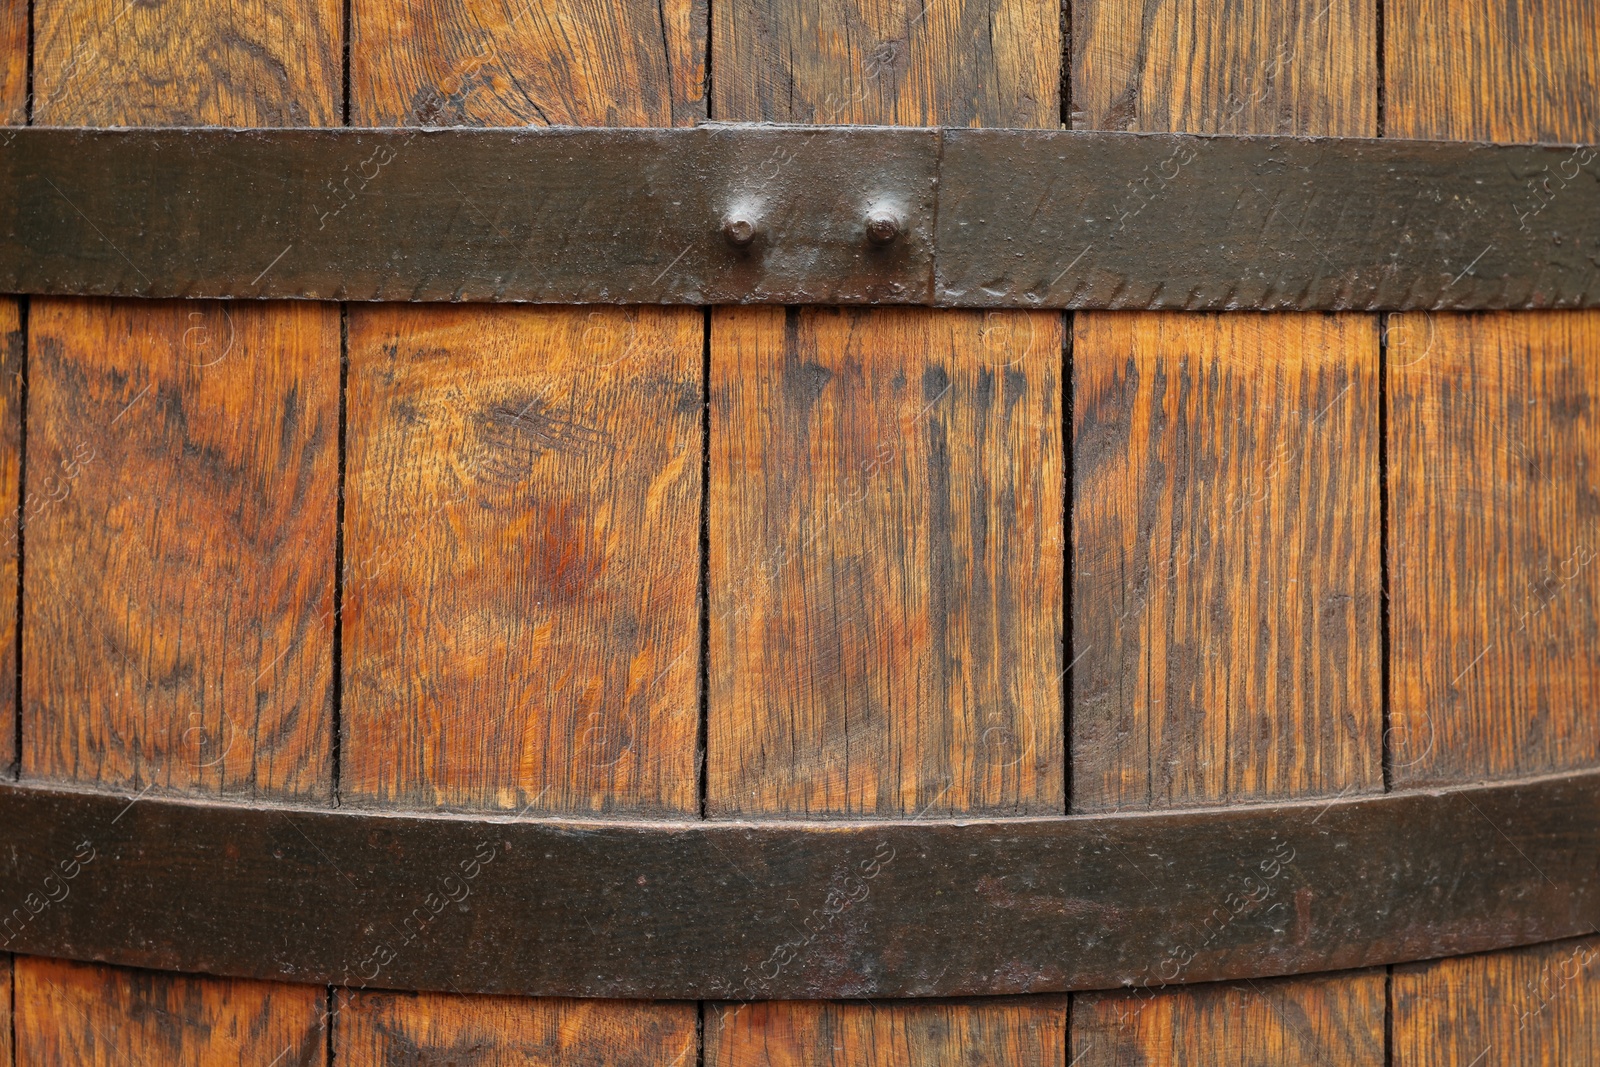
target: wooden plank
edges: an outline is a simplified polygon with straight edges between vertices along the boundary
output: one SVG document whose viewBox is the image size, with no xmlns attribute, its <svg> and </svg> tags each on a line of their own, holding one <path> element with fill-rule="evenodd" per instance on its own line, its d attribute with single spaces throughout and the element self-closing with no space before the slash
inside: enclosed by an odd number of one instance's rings
<svg viewBox="0 0 1600 1067">
<path fill-rule="evenodd" d="M 1074 805 L 1079 810 L 1115 810 L 1381 789 L 1380 736 L 1377 328 L 1370 316 L 1085 314 L 1074 325 L 1075 567 Z"/>
<path fill-rule="evenodd" d="M 919 816 L 919 814 L 1060 812 L 1064 804 L 1061 687 L 1062 611 L 1061 324 L 1056 315 L 1022 313 L 728 309 L 711 315 L 707 813 Z M 741 0 L 713 5 L 713 118 L 728 120 L 1055 128 L 1059 122 L 1060 7 L 1054 0 L 994 0 L 811 8 L 783 0 Z M 801 1062 L 830 1052 L 835 1018 L 852 1018 L 857 1046 L 846 1062 L 872 1062 L 875 1035 L 907 1034 L 883 1060 L 978 1063 L 966 1036 L 979 1031 L 993 1048 L 1028 1044 L 1040 1004 L 1014 1001 L 992 1006 L 887 1004 L 868 1011 L 808 1002 L 751 1007 L 763 1024 L 740 1044 L 708 1026 L 707 1062 Z"/>
<path fill-rule="evenodd" d="M 1600 418 L 1589 399 L 1600 392 L 1600 315 L 1582 312 L 1478 315 L 1395 315 L 1390 322 L 1390 400 L 1393 772 L 1397 785 L 1413 785 L 1528 774 L 1600 762 L 1600 725 L 1592 710 L 1600 696 L 1600 567 L 1593 566 L 1600 555 Z"/>
<path fill-rule="evenodd" d="M 703 313 L 693 308 L 627 310 L 358 307 L 351 309 L 344 618 L 343 795 L 358 803 L 399 803 L 497 809 L 697 814 L 699 558 Z M 622 0 L 474 6 L 389 0 L 353 0 L 350 62 L 353 125 L 522 124 L 687 125 L 704 116 L 705 5 L 701 0 Z M 588 1006 L 526 1005 L 544 1035 L 554 1026 L 596 1063 L 672 1062 L 653 1053 L 683 1026 L 683 1006 L 607 1001 Z M 425 1000 L 406 1007 L 408 1040 L 449 1040 L 477 1019 L 474 1056 L 509 1063 L 529 1030 L 502 1020 L 503 1004 Z M 342 1063 L 384 1062 L 382 1045 L 361 1046 L 358 1016 Z M 455 206 L 493 229 L 497 206 L 470 202 Z M 601 1041 L 571 1034 L 575 1022 Z"/>
<path fill-rule="evenodd" d="M 310 1067 L 325 1061 L 326 1043 L 320 1020 L 325 993 L 319 987 L 162 974 L 20 956 L 16 960 L 15 1038 L 18 1067 L 70 1064 L 91 1067 L 159 1064 L 185 1067 L 218 1064 L 270 1064 L 274 1067 Z"/>
<path fill-rule="evenodd" d="M 1391 137 L 1489 141 L 1594 144 L 1600 137 L 1600 9 L 1588 0 L 1385 0 L 1386 135 Z M 1532 192 L 1539 176 L 1530 176 L 1530 203 L 1536 203 Z M 1553 177 L 1549 189 L 1562 184 Z"/>
<path fill-rule="evenodd" d="M 698 572 L 702 317 L 670 309 L 395 308 L 353 309 L 350 318 L 349 428 L 343 794 L 367 804 L 542 809 L 546 811 L 697 811 Z"/>
<path fill-rule="evenodd" d="M 1348 137 L 1377 135 L 1376 0 L 1156 0 L 1074 0 L 1072 5 L 1071 118 L 1072 128 L 1233 134 L 1274 133 Z"/>
<path fill-rule="evenodd" d="M 1394 1066 L 1404 1067 L 1443 1063 L 1489 1067 L 1514 1064 L 1528 1067 L 1600 1062 L 1600 937 L 1396 967 L 1393 972 Z"/>
<path fill-rule="evenodd" d="M 1313 1063 L 1376 1067 L 1385 1064 L 1386 976 L 1382 970 L 1290 980 L 1263 980 L 1198 986 L 1154 996 L 1135 993 L 1092 993 L 1072 999 L 1072 1064 L 1083 1067 L 1225 1067 L 1245 1063 L 1265 1067 L 1293 1067 Z"/>
<path fill-rule="evenodd" d="M 484 1067 L 563 1067 L 570 1064 L 603 1064 L 621 1067 L 694 1067 L 698 1045 L 698 1011 L 693 1003 L 649 1003 L 621 1001 L 471 997 L 443 994 L 355 993 L 340 1002 L 333 1062 L 352 1067 L 381 1067 L 392 1064 L 470 1063 Z"/>
<path fill-rule="evenodd" d="M 712 325 L 710 640 L 707 803 L 710 814 L 801 813 L 1048 812 L 1061 811 L 1059 323 L 1053 316 L 1020 313 L 942 314 L 934 311 L 729 310 L 714 312 Z M 949 5 L 861 15 L 841 7 L 836 16 L 862 33 L 823 35 L 790 3 L 723 5 L 716 12 L 713 116 L 720 119 L 1055 126 L 1059 28 L 1054 4 Z M 794 86 L 798 103 L 779 111 L 773 85 Z"/>
<path fill-rule="evenodd" d="M 352 120 L 354 125 L 521 126 L 684 126 L 705 118 L 707 0 L 617 0 L 599 4 L 568 0 L 543 3 L 515 0 L 465 7 L 442 0 L 393 5 L 381 0 L 356 0 L 351 7 Z"/>
<path fill-rule="evenodd" d="M 697 812 L 699 432 L 703 314 L 696 309 L 624 311 L 352 307 L 345 621 L 344 795 L 354 800 L 551 811 Z M 462 116 L 478 122 L 577 121 L 639 126 L 692 120 L 704 103 L 689 55 L 702 55 L 704 7 L 631 0 L 480 16 L 452 7 L 360 0 L 353 6 L 353 124 L 427 125 Z M 540 57 L 541 82 L 509 80 L 521 57 Z M 493 213 L 495 205 L 467 203 L 461 210 Z M 630 27 L 657 27 L 637 39 Z"/>
<path fill-rule="evenodd" d="M 1073 338 L 1073 493 L 1071 811 L 1118 810 L 1382 790 L 1377 326 L 1369 317 L 1300 315 L 1220 316 L 1076 315 Z M 1376 0 L 1078 0 L 1072 5 L 1072 125 L 1078 129 L 1370 136 L 1377 132 Z M 1086 1000 L 1074 1013 L 1074 1045 L 1100 1062 L 1210 1062 L 1202 1050 L 1225 1048 L 1241 1012 L 1270 1021 L 1247 1028 L 1251 1035 L 1286 1029 L 1278 1019 L 1225 994 L 1217 1009 L 1201 1008 L 1191 992 L 1148 992 L 1164 961 L 1150 960 L 1135 994 L 1149 1025 L 1112 1024 L 1095 1052 L 1088 1028 L 1101 1002 Z M 1323 1005 L 1329 1019 L 1362 994 L 1355 979 L 1286 982 L 1275 994 L 1286 1002 Z M 1157 173 L 1131 179 L 1142 189 L 1133 207 L 1185 177 Z M 1181 1052 L 1165 1027 L 1186 1020 Z"/>
<path fill-rule="evenodd" d="M 1600 508 L 1593 466 L 1600 453 L 1600 424 L 1588 401 L 1600 383 L 1600 313 L 1394 316 L 1389 325 L 1394 770 L 1399 783 L 1463 780 L 1591 764 L 1600 758 L 1600 727 L 1590 709 L 1600 688 L 1600 665 L 1591 653 L 1600 639 L 1600 574 L 1592 566 L 1600 537 Z M 1600 11 L 1582 2 L 1506 3 L 1502 0 L 1405 0 L 1387 24 L 1388 126 L 1394 136 L 1577 141 L 1600 141 L 1600 111 L 1592 107 L 1600 77 Z M 1528 181 L 1528 196 L 1505 209 L 1531 228 L 1540 226 L 1543 207 L 1600 162 L 1580 166 L 1581 154 Z"/>
<path fill-rule="evenodd" d="M 795 123 L 976 126 L 1050 128 L 1059 123 L 1060 10 L 1057 4 L 1028 0 L 938 0 L 930 3 L 823 3 L 813 7 L 784 0 L 730 0 L 712 5 L 713 117 L 720 120 Z"/>
<path fill-rule="evenodd" d="M 1065 996 L 905 1003 L 837 1002 L 756 1002 L 708 1005 L 705 1029 L 705 1067 L 875 1067 L 892 1064 L 907 1067 L 968 1067 L 1065 1063 L 1067 1002 Z"/>
<path fill-rule="evenodd" d="M 342 9 L 340 0 L 290 0 L 286 3 L 243 8 L 208 0 L 174 0 L 154 6 L 118 0 L 37 0 L 34 11 L 34 123 L 39 125 L 320 126 L 339 125 L 342 108 Z"/>
<path fill-rule="evenodd" d="M 52 299 L 34 301 L 31 316 L 29 489 L 40 497 L 26 528 L 24 699 L 25 776 L 256 797 L 326 798 L 330 795 L 331 613 L 338 451 L 338 311 L 329 305 L 143 303 Z"/>
<path fill-rule="evenodd" d="M 720 309 L 713 314 L 711 614 L 712 636 L 708 803 L 711 814 L 910 814 L 976 811 L 1026 814 L 1061 810 L 1059 663 L 1062 483 L 1058 367 L 1061 348 L 1059 318 L 1051 314 L 751 309 Z"/>
<path fill-rule="evenodd" d="M 14 1057 L 15 1033 L 12 1016 L 14 998 L 13 987 L 14 957 L 7 955 L 0 959 L 0 1035 L 6 1035 L 0 1038 L 0 1067 L 14 1067 Z"/>
<path fill-rule="evenodd" d="M 330 796 L 331 622 L 338 450 L 338 314 L 329 306 L 116 303 L 36 300 L 30 316 L 30 472 L 71 474 L 64 499 L 29 523 L 24 646 L 24 774 L 114 785 L 300 797 Z M 327 123 L 340 115 L 339 10 L 335 0 L 308 0 L 246 12 L 200 0 L 156 8 L 97 0 L 51 0 L 35 10 L 35 122 L 62 125 Z"/>
<path fill-rule="evenodd" d="M 133 791 L 141 788 L 318 801 L 331 797 L 332 632 L 338 476 L 339 314 L 335 307 L 35 300 L 30 309 L 28 485 L 40 485 L 49 470 L 68 474 L 66 496 L 28 523 L 23 644 L 23 774 Z M 322 125 L 339 122 L 342 109 L 341 4 L 336 0 L 302 0 L 252 7 L 202 0 L 146 5 L 114 0 L 44 0 L 34 6 L 34 123 L 49 125 Z M 287 1046 L 300 1063 L 321 1059 L 324 1038 L 315 1021 L 315 989 L 170 978 L 25 961 L 18 966 L 17 994 L 27 1013 L 24 1062 L 108 1062 L 149 1048 L 152 1062 L 199 1062 L 234 1049 L 243 1062 L 269 1063 Z"/>
<path fill-rule="evenodd" d="M 1600 756 L 1600 730 L 1592 712 L 1600 676 L 1593 652 L 1600 640 L 1600 581 L 1593 567 L 1599 510 L 1593 466 L 1600 449 L 1600 424 L 1589 410 L 1600 373 L 1600 314 L 1394 315 L 1388 323 L 1393 764 L 1396 784 L 1471 780 L 1594 763 Z M 1387 129 L 1392 136 L 1576 142 L 1600 141 L 1600 11 L 1581 0 L 1399 0 L 1386 10 Z M 1395 968 L 1394 1063 L 1563 1064 L 1600 1059 L 1600 1000 L 1592 940 Z M 1596 167 L 1579 155 L 1527 179 L 1527 196 L 1505 206 L 1521 225 L 1537 231 L 1548 225 L 1547 206 Z"/>
<path fill-rule="evenodd" d="M 27 118 L 28 41 L 30 4 L 28 0 L 0 0 L 0 125 L 25 125 Z"/>
</svg>

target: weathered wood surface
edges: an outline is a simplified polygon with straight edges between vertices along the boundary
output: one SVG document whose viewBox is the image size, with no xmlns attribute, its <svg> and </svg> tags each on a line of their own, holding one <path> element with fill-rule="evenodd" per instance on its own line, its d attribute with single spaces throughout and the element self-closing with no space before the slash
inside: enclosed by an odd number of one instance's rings
<svg viewBox="0 0 1600 1067">
<path fill-rule="evenodd" d="M 835 1002 L 765 1002 L 709 1005 L 706 1010 L 704 1036 L 706 1067 L 1007 1067 L 1024 1064 L 1065 1064 L 1067 998 L 1036 998 L 912 1003 Z"/>
<path fill-rule="evenodd" d="M 1600 939 L 1588 938 L 1508 951 L 1394 967 L 1392 999 L 1395 1067 L 1417 1067 L 1444 1063 L 1483 1067 L 1556 1067 L 1600 1061 Z"/>
<path fill-rule="evenodd" d="M 1377 325 L 1367 316 L 1186 316 L 1080 315 L 1074 332 L 1074 801 L 1076 810 L 1116 810 L 1381 789 L 1377 375 Z"/>
<path fill-rule="evenodd" d="M 1227 804 L 1255 796 L 1305 796 L 1381 790 L 1377 329 L 1370 318 L 1284 315 L 1124 317 L 1085 312 L 1073 318 L 1073 422 L 1071 811 L 1131 809 L 1164 804 Z M 1162 0 L 1076 0 L 1072 8 L 1072 125 L 1081 129 L 1369 136 L 1377 134 L 1376 0 Z M 1140 1010 L 1170 1023 L 1189 1015 L 1186 1043 L 1199 1057 L 1226 1041 L 1228 1012 L 1195 1011 L 1183 994 L 1149 993 L 1162 968 L 1152 960 L 1154 975 L 1134 976 Z M 1154 1021 L 1149 1028 L 1118 1023 L 1117 1038 L 1130 1062 L 1198 1062 Z M 1279 995 L 1316 1001 L 1355 995 L 1337 980 L 1323 989 L 1290 982 Z M 1283 364 L 1265 356 L 1299 352 Z"/>
<path fill-rule="evenodd" d="M 712 3 L 712 117 L 719 120 L 835 124 L 931 125 L 1048 128 L 1059 124 L 1060 8 L 1040 0 L 948 0 L 932 3 L 880 0 L 865 3 L 823 2 L 812 7 L 783 0 L 727 0 Z"/>
<path fill-rule="evenodd" d="M 1376 0 L 1159 0 L 1153 4 L 1126 0 L 1073 0 L 1071 23 L 1071 124 L 1074 129 L 1181 131 L 1231 134 L 1268 133 L 1348 137 L 1377 135 Z"/>
<path fill-rule="evenodd" d="M 1043 813 L 1061 810 L 1060 615 L 1062 491 L 1058 317 L 1050 314 L 731 310 L 713 312 L 708 809 L 713 814 L 942 814 L 964 811 Z"/>
<path fill-rule="evenodd" d="M 322 1024 L 325 992 L 316 987 L 143 972 L 30 957 L 17 957 L 14 1029 L 17 1067 L 42 1067 L 71 1064 L 77 1067 L 124 1067 L 129 1064 L 161 1064 L 176 1067 L 244 1066 L 311 1067 L 325 1063 L 326 1039 Z"/>
<path fill-rule="evenodd" d="M 342 796 L 377 806 L 613 812 L 692 812 L 698 809 L 695 756 L 698 722 L 698 551 L 700 498 L 702 317 L 665 309 L 544 310 L 471 308 L 351 310 L 349 358 Z"/>
<path fill-rule="evenodd" d="M 705 316 L 692 308 L 621 311 L 355 307 L 350 310 L 349 482 L 342 754 L 352 800 L 522 811 L 697 812 L 701 366 Z M 473 7 L 402 0 L 354 0 L 351 7 L 351 124 L 419 127 L 444 124 L 688 125 L 704 114 L 705 7 L 694 0 L 615 0 Z M 605 1002 L 581 1010 L 537 1004 L 542 1028 L 554 1017 L 608 1038 L 585 1048 L 595 1064 L 673 1061 L 654 1054 L 684 1020 L 679 1005 Z M 516 1059 L 519 1032 L 481 1029 L 474 1054 L 488 1062 Z M 412 1028 L 452 1042 L 449 1006 L 431 1001 L 414 1006 Z M 383 1064 L 384 1046 L 351 1041 L 340 1067 Z M 493 204 L 464 204 L 465 211 L 493 220 Z"/>
<path fill-rule="evenodd" d="M 29 311 L 28 484 L 42 486 L 45 471 L 59 471 L 67 495 L 28 521 L 25 538 L 22 774 L 103 787 L 323 800 L 331 797 L 332 648 L 338 472 L 339 337 L 337 308 L 34 300 Z M 341 15 L 337 0 L 303 0 L 246 8 L 211 0 L 135 5 L 118 0 L 52 0 L 34 5 L 33 122 L 56 125 L 323 125 L 340 121 Z M 23 1063 L 112 1062 L 148 1051 L 151 1062 L 210 1062 L 233 1055 L 239 1062 L 268 1063 L 286 1047 L 302 1062 L 320 1062 L 324 1036 L 315 1026 L 316 989 L 165 977 L 20 960 L 15 982 Z"/>
<path fill-rule="evenodd" d="M 1600 654 L 1600 419 L 1600 315 L 1585 312 L 1482 315 L 1395 315 L 1389 322 L 1392 639 L 1392 760 L 1396 783 L 1423 784 L 1512 776 L 1600 762 Z"/>
<path fill-rule="evenodd" d="M 338 310 L 326 305 L 142 303 L 51 299 L 33 301 L 30 318 L 28 491 L 38 502 L 27 517 L 24 619 L 24 775 L 107 785 L 265 797 L 326 798 L 331 795 L 331 654 L 338 443 Z"/>
<path fill-rule="evenodd" d="M 339 125 L 342 108 L 342 12 L 339 0 L 297 0 L 256 7 L 239 7 L 210 0 L 174 0 L 157 4 L 130 3 L 125 0 L 40 0 L 34 6 L 33 71 L 35 125 L 320 126 Z"/>
<path fill-rule="evenodd" d="M 1600 761 L 1594 699 L 1600 684 L 1600 581 L 1593 566 L 1600 513 L 1600 427 L 1592 410 L 1600 378 L 1600 314 L 1392 315 L 1388 328 L 1392 735 L 1389 754 L 1396 784 L 1475 780 Z M 1385 10 L 1386 131 L 1393 137 L 1600 142 L 1600 7 L 1576 0 L 1388 0 Z M 1591 941 L 1395 968 L 1392 999 L 1393 1063 L 1399 1067 L 1439 1063 L 1484 1066 L 1581 1063 L 1600 1059 L 1600 1002 Z M 1504 207 L 1522 226 L 1544 228 L 1549 202 L 1594 177 L 1574 161 L 1527 177 L 1527 196 Z"/>
<path fill-rule="evenodd" d="M 646 1004 L 607 1001 L 454 996 L 449 994 L 339 993 L 332 1063 L 340 1065 L 471 1065 L 478 1067 L 694 1067 L 698 1048 L 698 1015 L 694 1003 Z"/>
<path fill-rule="evenodd" d="M 1383 1067 L 1385 1063 L 1386 976 L 1382 970 L 1350 975 L 1331 975 L 1295 980 L 1263 980 L 1200 986 L 1168 992 L 1145 1002 L 1146 993 L 1092 993 L 1073 997 L 1071 1024 L 1072 1063 L 1080 1067 L 1292 1067 L 1310 1064 L 1338 1064 L 1347 1067 Z"/>
</svg>

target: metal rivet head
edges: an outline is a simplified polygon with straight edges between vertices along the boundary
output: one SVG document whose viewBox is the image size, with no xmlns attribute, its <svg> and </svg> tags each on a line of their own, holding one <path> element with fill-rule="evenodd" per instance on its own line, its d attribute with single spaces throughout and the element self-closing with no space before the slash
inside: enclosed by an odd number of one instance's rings
<svg viewBox="0 0 1600 1067">
<path fill-rule="evenodd" d="M 723 223 L 722 231 L 729 244 L 738 248 L 744 248 L 751 245 L 756 235 L 756 225 L 752 219 L 739 215 L 726 217 Z"/>
<path fill-rule="evenodd" d="M 869 211 L 866 221 L 866 230 L 869 240 L 878 245 L 886 245 L 895 241 L 901 233 L 902 225 L 900 218 L 893 212 L 887 209 L 880 208 Z"/>
</svg>

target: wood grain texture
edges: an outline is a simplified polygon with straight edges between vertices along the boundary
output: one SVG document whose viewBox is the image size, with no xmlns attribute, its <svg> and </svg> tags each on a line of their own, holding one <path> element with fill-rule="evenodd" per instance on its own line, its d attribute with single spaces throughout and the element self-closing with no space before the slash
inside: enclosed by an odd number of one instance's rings
<svg viewBox="0 0 1600 1067">
<path fill-rule="evenodd" d="M 159 125 L 314 126 L 339 125 L 342 106 L 342 9 L 339 0 L 290 0 L 286 3 L 247 5 L 205 0 L 163 0 L 157 4 L 120 0 L 37 0 L 34 11 L 35 123 L 57 125 Z"/>
<path fill-rule="evenodd" d="M 1057 3 L 1034 0 L 834 0 L 813 5 L 781 0 L 729 0 L 713 4 L 713 117 L 720 120 L 801 123 L 978 126 L 1053 128 L 1059 125 L 1060 12 Z"/>
<path fill-rule="evenodd" d="M 691 125 L 705 116 L 707 0 L 557 0 L 553 3 L 507 0 L 468 5 L 439 0 L 393 5 L 375 0 L 356 0 L 352 5 L 352 109 L 358 125 L 512 125 L 659 126 Z"/>
<path fill-rule="evenodd" d="M 831 1002 L 759 1002 L 707 1005 L 704 1040 L 706 1067 L 1007 1067 L 1024 1064 L 1053 1065 L 1066 1063 L 1066 997 L 1031 997 L 973 1001 Z"/>
<path fill-rule="evenodd" d="M 1381 789 L 1376 324 L 1370 316 L 1313 314 L 1286 316 L 1114 314 L 1080 315 L 1075 326 L 1074 463 L 1074 810 L 1111 810 Z"/>
<path fill-rule="evenodd" d="M 702 316 L 673 309 L 354 308 L 350 311 L 347 488 L 343 797 L 378 804 L 575 811 L 696 812 L 695 753 L 698 724 L 698 555 L 701 455 Z"/>
<path fill-rule="evenodd" d="M 1390 319 L 1391 584 L 1393 768 L 1397 786 L 1527 774 L 1593 764 L 1600 759 L 1600 724 L 1593 712 L 1600 692 L 1600 509 L 1600 313 L 1560 312 L 1480 315 L 1397 315 Z"/>
<path fill-rule="evenodd" d="M 36 499 L 28 518 L 24 661 L 24 775 L 128 787 L 302 798 L 330 796 L 332 594 L 338 452 L 338 312 L 333 306 L 35 300 L 31 312 L 29 491 Z"/>
<path fill-rule="evenodd" d="M 1600 140 L 1600 8 L 1588 0 L 1385 0 L 1386 135 L 1392 137 L 1525 142 L 1592 143 Z"/>
<path fill-rule="evenodd" d="M 0 1057 L 0 1067 L 14 1067 L 14 1030 L 12 1022 L 14 957 L 8 956 L 0 956 L 0 1036 Z"/>
<path fill-rule="evenodd" d="M 1306 315 L 1083 315 L 1075 316 L 1073 345 L 1073 626 L 1071 811 L 1102 810 L 1381 790 L 1380 509 L 1378 491 L 1378 328 L 1372 317 Z M 1377 133 L 1377 0 L 1074 0 L 1070 77 L 1073 128 L 1202 133 L 1371 136 Z M 1256 1049 L 1256 1035 L 1287 1029 L 1265 1004 L 1199 1009 L 1192 991 L 1165 991 L 1145 1002 L 1151 1024 L 1124 1028 L 1115 1022 L 1087 1052 L 1080 1027 L 1117 998 L 1085 999 L 1074 1011 L 1075 1055 L 1106 1063 L 1299 1063 L 1300 1031 Z M 1331 1025 L 1342 1026 L 1344 1006 L 1366 996 L 1356 979 L 1284 982 L 1271 997 L 1317 1006 Z M 1168 1031 L 1185 1018 L 1182 1046 Z"/>
<path fill-rule="evenodd" d="M 1381 970 L 1289 980 L 1263 980 L 1187 987 L 1154 995 L 1135 993 L 1100 993 L 1074 996 L 1071 1015 L 1072 1063 L 1077 1067 L 1295 1067 L 1312 1064 L 1338 1064 L 1342 1067 L 1381 1067 L 1384 1063 L 1385 974 Z"/>
<path fill-rule="evenodd" d="M 354 800 L 473 808 L 693 814 L 697 812 L 698 650 L 704 315 L 698 309 L 426 308 L 363 306 L 350 313 L 343 734 L 344 795 Z M 686 125 L 705 115 L 704 0 L 520 0 L 472 5 L 352 0 L 351 68 L 353 125 Z M 472 1063 L 522 1062 L 525 1043 L 535 1036 L 566 1063 L 673 1063 L 656 1052 L 683 1026 L 683 1006 L 627 1003 L 473 1002 L 430 998 L 390 1009 L 397 1042 L 448 1042 L 442 1053 L 419 1052 L 418 1062 L 452 1062 L 459 1041 L 469 1041 Z M 491 219 L 496 205 L 467 203 L 451 207 Z M 519 1003 L 518 1022 L 499 1015 Z"/>
<path fill-rule="evenodd" d="M 1073 810 L 1381 788 L 1378 625 L 1377 330 L 1372 319 L 1307 316 L 1182 316 L 1127 318 L 1089 312 L 1075 318 L 1074 649 Z M 1079 0 L 1072 15 L 1075 126 L 1153 131 L 1372 135 L 1376 124 L 1375 8 L 1370 0 L 1280 4 Z M 1132 493 L 1124 480 L 1137 472 L 1143 482 Z"/>
<path fill-rule="evenodd" d="M 0 0 L 0 125 L 24 125 L 27 117 L 27 80 L 29 21 L 29 0 Z"/>
<path fill-rule="evenodd" d="M 1394 1067 L 1446 1064 L 1456 1067 L 1551 1067 L 1600 1062 L 1600 937 L 1395 967 L 1393 975 L 1394 1047 Z"/>
<path fill-rule="evenodd" d="M 1062 479 L 1059 400 L 1060 320 L 1053 314 L 749 309 L 713 313 L 708 807 L 711 814 L 911 814 L 971 812 L 1043 813 L 1061 810 L 1060 616 Z"/>
<path fill-rule="evenodd" d="M 17 1067 L 164 1065 L 183 1067 L 306 1067 L 324 1062 L 327 1044 L 321 1018 L 325 993 L 320 987 L 184 976 L 18 956 L 15 961 L 15 1031 Z"/>
<path fill-rule="evenodd" d="M 1072 0 L 1071 126 L 1077 129 L 1243 134 L 1256 133 L 1339 136 L 1376 136 L 1376 0 Z"/>
<path fill-rule="evenodd" d="M 25 504 L 20 498 L 21 488 L 22 386 L 25 361 L 25 339 L 21 324 L 21 304 L 16 300 L 0 299 L 0 767 L 15 769 L 18 758 L 15 740 L 16 718 L 18 714 L 15 666 L 17 662 L 17 583 L 22 515 L 37 512 L 49 496 L 49 488 Z"/>
<path fill-rule="evenodd" d="M 341 1067 L 389 1067 L 393 1065 L 472 1065 L 476 1067 L 561 1067 L 604 1064 L 613 1067 L 691 1067 L 696 1063 L 698 1016 L 692 1003 L 632 1003 L 625 1001 L 572 1000 L 507 997 L 361 993 L 348 995 L 338 1006 L 333 1061 Z"/>
</svg>

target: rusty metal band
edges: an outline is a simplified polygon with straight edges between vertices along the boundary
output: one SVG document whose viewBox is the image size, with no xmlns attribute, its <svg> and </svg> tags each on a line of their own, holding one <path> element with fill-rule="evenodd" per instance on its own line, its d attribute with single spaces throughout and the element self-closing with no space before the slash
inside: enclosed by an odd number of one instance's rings
<svg viewBox="0 0 1600 1067">
<path fill-rule="evenodd" d="M 32 786 L 1 786 L 0 950 L 153 968 L 358 987 L 516 994 L 715 999 L 956 996 L 1133 987 L 1344 969 L 1507 947 L 1594 932 L 1600 915 L 1600 771 L 1490 785 L 1200 811 L 1005 820 L 763 823 L 563 821 L 283 808 L 71 792 Z"/>
<path fill-rule="evenodd" d="M 1295 309 L 1472 309 L 1600 307 L 1600 161 L 1592 147 L 1037 131 L 709 125 L 691 129 L 102 130 L 27 128 L 0 136 L 0 293 L 63 295 L 687 304 L 755 303 L 896 304 L 976 308 Z"/>
</svg>

